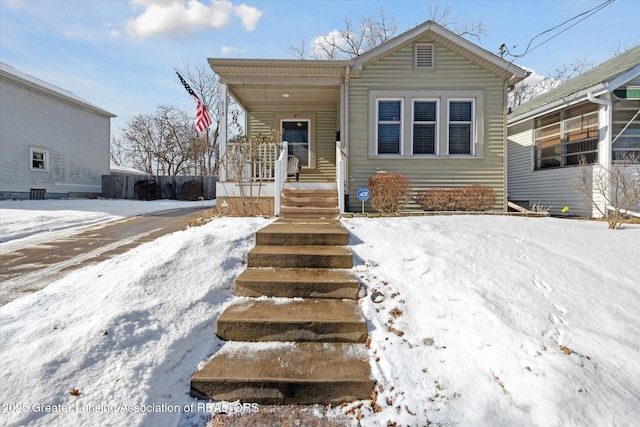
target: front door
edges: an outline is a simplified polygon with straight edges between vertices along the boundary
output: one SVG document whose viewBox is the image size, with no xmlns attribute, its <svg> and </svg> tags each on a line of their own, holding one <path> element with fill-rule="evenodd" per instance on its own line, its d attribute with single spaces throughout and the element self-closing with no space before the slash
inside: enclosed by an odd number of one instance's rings
<svg viewBox="0 0 640 427">
<path fill-rule="evenodd" d="M 310 130 L 310 120 L 305 119 L 297 120 L 281 120 L 282 136 L 282 141 L 288 141 L 288 153 L 295 156 L 299 159 L 301 168 L 309 168 L 311 164 Z"/>
</svg>

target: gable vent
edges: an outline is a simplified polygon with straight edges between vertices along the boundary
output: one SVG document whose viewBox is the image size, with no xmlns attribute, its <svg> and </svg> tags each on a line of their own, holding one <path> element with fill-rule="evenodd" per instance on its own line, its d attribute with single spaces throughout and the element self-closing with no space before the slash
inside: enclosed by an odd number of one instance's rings
<svg viewBox="0 0 640 427">
<path fill-rule="evenodd" d="M 415 60 L 416 68 L 434 68 L 434 44 L 417 44 L 415 47 Z"/>
</svg>

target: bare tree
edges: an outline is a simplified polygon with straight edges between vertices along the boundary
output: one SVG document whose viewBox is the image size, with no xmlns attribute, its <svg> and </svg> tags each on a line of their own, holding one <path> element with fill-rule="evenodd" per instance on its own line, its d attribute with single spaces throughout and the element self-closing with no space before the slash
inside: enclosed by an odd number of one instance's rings
<svg viewBox="0 0 640 427">
<path fill-rule="evenodd" d="M 298 45 L 289 45 L 288 52 L 297 59 L 350 59 L 364 53 L 394 37 L 397 30 L 397 24 L 393 18 L 387 17 L 381 8 L 378 18 L 364 18 L 354 23 L 349 19 L 344 20 L 344 30 L 336 30 L 318 37 L 309 44 L 303 38 Z M 463 37 L 479 40 L 486 34 L 482 21 L 465 21 L 453 15 L 448 5 L 443 8 L 436 4 L 431 4 L 427 10 L 432 21 Z"/>
<path fill-rule="evenodd" d="M 127 163 L 127 150 L 126 146 L 122 140 L 112 136 L 110 147 L 110 157 L 111 163 L 117 166 L 125 166 Z"/>
<path fill-rule="evenodd" d="M 184 68 L 179 71 L 202 102 L 206 107 L 212 119 L 212 125 L 202 134 L 198 136 L 197 144 L 199 148 L 199 174 L 206 175 L 214 175 L 218 173 L 219 159 L 219 144 L 221 112 L 221 93 L 219 79 L 207 66 L 199 64 L 191 65 L 187 63 Z M 227 102 L 230 107 L 229 112 L 230 120 L 228 124 L 232 133 L 242 134 L 242 127 L 239 120 L 241 113 L 229 95 Z"/>
<path fill-rule="evenodd" d="M 150 174 L 165 175 L 179 175 L 197 173 L 195 160 L 198 154 L 198 146 L 193 121 L 187 113 L 173 106 L 159 105 L 155 114 L 140 114 L 133 117 L 124 127 L 120 139 L 114 139 L 111 146 L 116 148 L 122 161 L 125 157 L 133 167 Z"/>
<path fill-rule="evenodd" d="M 629 214 L 632 207 L 640 202 L 640 163 L 636 157 L 630 157 L 615 162 L 610 169 L 597 165 L 587 164 L 586 159 L 582 158 L 579 165 L 575 170 L 571 185 L 576 190 L 583 194 L 588 202 L 601 216 L 606 217 L 610 229 L 619 229 L 623 222 L 624 217 Z"/>
<path fill-rule="evenodd" d="M 394 37 L 398 26 L 393 19 L 387 17 L 381 9 L 378 19 L 364 18 L 354 23 L 349 19 L 344 20 L 344 29 L 333 31 L 326 35 L 319 36 L 309 45 L 303 40 L 297 45 L 289 45 L 288 52 L 298 59 L 349 59 L 359 55 L 377 46 Z"/>
<path fill-rule="evenodd" d="M 443 9 L 438 3 L 431 3 L 428 8 L 429 18 L 430 20 L 462 37 L 469 39 L 474 39 L 478 42 L 481 42 L 481 37 L 486 35 L 486 31 L 483 22 L 480 20 L 476 21 L 472 20 L 471 21 L 463 20 L 457 16 L 453 15 L 448 4 Z"/>
<path fill-rule="evenodd" d="M 536 81 L 532 81 L 533 75 L 518 83 L 508 95 L 508 105 L 514 108 L 534 98 L 539 95 L 557 87 L 567 81 L 572 79 L 589 70 L 595 65 L 594 62 L 588 59 L 587 55 L 585 55 L 568 64 L 557 66 L 552 70 L 548 72 L 546 76 Z"/>
</svg>

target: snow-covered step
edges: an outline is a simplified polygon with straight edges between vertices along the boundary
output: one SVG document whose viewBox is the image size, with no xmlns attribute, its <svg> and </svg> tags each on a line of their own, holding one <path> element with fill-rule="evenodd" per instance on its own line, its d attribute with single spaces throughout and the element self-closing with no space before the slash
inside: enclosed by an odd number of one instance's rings
<svg viewBox="0 0 640 427">
<path fill-rule="evenodd" d="M 364 344 L 274 342 L 264 343 L 228 342 L 191 377 L 191 395 L 198 398 L 222 401 L 233 401 L 252 402 L 262 404 L 336 404 L 370 398 L 374 383 L 371 377 L 368 352 Z"/>
<path fill-rule="evenodd" d="M 249 251 L 247 261 L 248 267 L 298 268 L 349 268 L 353 267 L 352 253 L 348 247 L 336 246 L 314 245 L 258 245 Z"/>
<path fill-rule="evenodd" d="M 346 270 L 324 269 L 294 269 L 286 268 L 282 269 L 266 268 L 247 268 L 235 281 L 234 295 L 249 297 L 262 297 L 260 296 L 295 298 L 318 298 L 357 299 L 358 295 L 359 283 L 354 274 Z"/>
<path fill-rule="evenodd" d="M 217 335 L 224 340 L 243 341 L 286 341 L 309 342 L 365 342 L 367 337 L 367 327 L 356 300 L 266 298 L 262 299 L 249 298 L 234 300 L 217 319 Z"/>
<path fill-rule="evenodd" d="M 347 246 L 349 243 L 349 233 L 337 220 L 315 221 L 305 221 L 279 220 L 263 228 L 256 233 L 256 245 L 324 245 Z"/>
</svg>

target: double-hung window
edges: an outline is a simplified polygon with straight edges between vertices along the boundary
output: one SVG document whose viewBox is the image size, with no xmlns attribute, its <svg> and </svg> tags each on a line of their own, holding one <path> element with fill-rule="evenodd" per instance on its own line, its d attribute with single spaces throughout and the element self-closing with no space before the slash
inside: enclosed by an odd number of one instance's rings
<svg viewBox="0 0 640 427">
<path fill-rule="evenodd" d="M 48 151 L 32 147 L 30 150 L 30 169 L 40 171 L 48 171 L 49 167 L 49 156 Z"/>
<path fill-rule="evenodd" d="M 403 111 L 402 100 L 398 99 L 379 99 L 377 102 L 377 155 L 401 155 L 402 139 L 402 119 Z"/>
<path fill-rule="evenodd" d="M 412 155 L 433 155 L 437 154 L 437 130 L 438 100 L 413 100 Z"/>
<path fill-rule="evenodd" d="M 473 124 L 474 110 L 474 100 L 449 100 L 448 111 L 449 115 L 448 132 L 448 153 L 451 155 L 472 155 L 474 122 Z"/>
<path fill-rule="evenodd" d="M 369 92 L 368 107 L 369 116 L 368 123 L 368 153 L 370 157 L 405 158 L 428 158 L 430 162 L 440 158 L 455 157 L 482 157 L 484 150 L 484 126 L 482 118 L 484 114 L 484 93 L 479 90 L 428 90 L 373 90 Z"/>
</svg>

